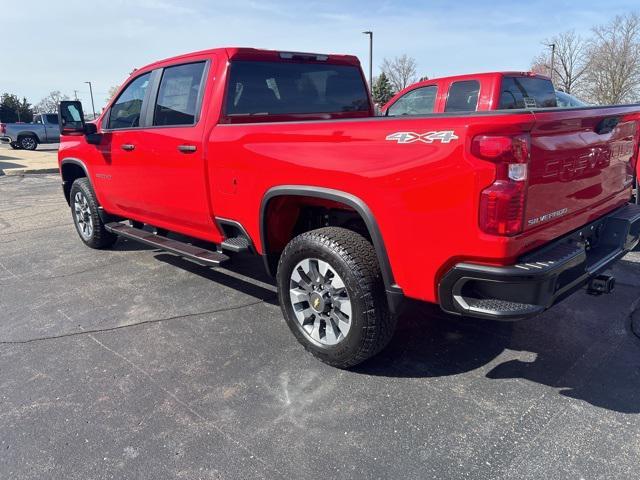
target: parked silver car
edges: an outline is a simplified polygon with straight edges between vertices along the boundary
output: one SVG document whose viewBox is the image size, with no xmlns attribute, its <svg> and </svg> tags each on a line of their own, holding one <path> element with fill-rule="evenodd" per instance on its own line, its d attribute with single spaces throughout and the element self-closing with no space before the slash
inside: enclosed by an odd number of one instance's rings
<svg viewBox="0 0 640 480">
<path fill-rule="evenodd" d="M 46 143 L 58 143 L 60 135 L 57 114 L 53 113 L 51 114 L 41 114 L 35 115 L 32 123 L 16 123 L 0 124 L 0 142 L 8 144 L 15 149 L 35 150 L 39 144 Z"/>
</svg>

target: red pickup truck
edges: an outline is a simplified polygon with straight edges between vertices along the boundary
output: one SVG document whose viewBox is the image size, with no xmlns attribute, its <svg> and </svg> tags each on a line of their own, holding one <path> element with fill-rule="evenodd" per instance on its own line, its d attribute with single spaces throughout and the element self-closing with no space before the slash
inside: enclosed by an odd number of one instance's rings
<svg viewBox="0 0 640 480">
<path fill-rule="evenodd" d="M 382 109 L 383 113 L 388 116 L 419 115 L 448 112 L 477 112 L 497 110 L 550 108 L 558 106 L 555 88 L 548 77 L 529 72 L 488 72 L 435 78 L 415 83 L 398 92 Z"/>
<path fill-rule="evenodd" d="M 95 123 L 85 124 L 80 102 L 60 103 L 61 144 L 58 157 L 64 190 L 80 239 L 91 248 L 107 248 L 122 236 L 168 250 L 205 265 L 221 265 L 237 252 L 248 251 L 262 256 L 267 270 L 276 276 L 282 313 L 295 337 L 322 361 L 340 367 L 353 366 L 380 351 L 392 337 L 397 312 L 406 297 L 436 303 L 451 314 L 509 320 L 534 316 L 583 286 L 593 293 L 610 292 L 614 279 L 601 273 L 640 240 L 640 207 L 628 204 L 639 136 L 640 106 L 560 110 L 532 108 L 483 112 L 448 112 L 420 116 L 376 117 L 360 65 L 356 57 L 230 48 L 198 52 L 153 63 L 134 72 Z"/>
</svg>

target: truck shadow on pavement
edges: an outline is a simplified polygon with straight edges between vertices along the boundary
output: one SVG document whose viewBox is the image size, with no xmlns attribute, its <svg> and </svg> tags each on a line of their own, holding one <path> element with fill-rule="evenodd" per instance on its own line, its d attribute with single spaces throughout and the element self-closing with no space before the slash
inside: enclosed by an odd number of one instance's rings
<svg viewBox="0 0 640 480">
<path fill-rule="evenodd" d="M 631 333 L 629 317 L 602 309 L 584 319 L 573 307 L 584 301 L 578 291 L 574 296 L 539 317 L 519 322 L 499 322 L 468 319 L 447 315 L 434 305 L 410 302 L 399 318 L 396 333 L 388 347 L 375 357 L 351 370 L 364 375 L 410 378 L 441 378 L 464 374 L 479 375 L 492 380 L 501 380 L 505 383 L 498 388 L 528 390 L 519 380 L 525 380 L 555 388 L 560 395 L 585 401 L 592 405 L 623 413 L 640 413 L 640 340 Z M 155 253 L 155 259 L 274 305 L 278 305 L 274 282 L 264 271 L 260 260 L 248 255 L 236 255 L 230 270 L 204 267 L 168 253 Z M 470 388 L 483 388 L 475 382 L 468 384 Z M 533 396 L 541 397 L 540 390 L 533 390 Z M 639 264 L 621 261 L 632 266 L 636 269 Z"/>
<path fill-rule="evenodd" d="M 197 264 L 178 256 L 166 253 L 158 253 L 154 257 L 160 261 L 184 270 L 221 285 L 241 292 L 271 305 L 279 305 L 273 279 L 267 276 L 263 268 L 259 268 L 255 258 L 242 254 L 234 256 L 232 269 L 215 269 Z"/>
<path fill-rule="evenodd" d="M 528 391 L 521 379 L 555 388 L 560 395 L 584 401 L 595 406 L 623 413 L 640 413 L 640 341 L 631 330 L 631 321 L 628 315 L 617 315 L 604 309 L 586 319 L 574 314 L 572 304 L 580 304 L 582 292 L 577 292 L 573 297 L 538 318 L 511 323 L 465 319 L 444 314 L 436 306 L 413 304 L 400 316 L 396 333 L 389 346 L 377 356 L 354 369 L 358 373 L 370 375 L 409 378 L 444 377 L 468 373 L 503 382 L 493 387 L 513 391 Z M 468 388 L 478 388 L 477 395 L 482 395 L 483 382 L 468 383 Z M 542 395 L 538 389 L 533 395 Z"/>
</svg>

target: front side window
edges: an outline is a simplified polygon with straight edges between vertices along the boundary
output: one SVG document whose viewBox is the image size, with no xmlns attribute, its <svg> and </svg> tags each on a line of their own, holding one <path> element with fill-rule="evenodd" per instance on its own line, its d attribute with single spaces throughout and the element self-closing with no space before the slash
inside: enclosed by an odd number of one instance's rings
<svg viewBox="0 0 640 480">
<path fill-rule="evenodd" d="M 58 123 L 58 116 L 53 114 L 48 114 L 46 115 L 47 123 L 57 125 Z"/>
<path fill-rule="evenodd" d="M 231 70 L 226 99 L 226 113 L 229 117 L 240 116 L 256 116 L 323 113 L 361 112 L 370 112 L 370 107 L 368 93 L 359 68 L 355 66 L 337 65 L 322 63 L 300 63 L 253 61 L 234 61 L 231 65 Z"/>
<path fill-rule="evenodd" d="M 477 107 L 480 85 L 478 81 L 473 80 L 454 82 L 450 87 L 445 109 L 445 112 L 471 112 L 476 111 Z"/>
<path fill-rule="evenodd" d="M 159 126 L 180 125 L 191 125 L 195 124 L 197 113 L 198 102 L 205 64 L 204 62 L 200 62 L 164 68 L 155 108 L 153 125 Z"/>
<path fill-rule="evenodd" d="M 504 77 L 502 81 L 499 109 L 511 109 L 548 108 L 557 106 L 556 94 L 553 86 L 550 80 L 544 78 L 528 77 Z"/>
<path fill-rule="evenodd" d="M 418 88 L 406 93 L 401 97 L 392 105 L 388 108 L 388 115 L 392 116 L 407 115 L 419 115 L 433 113 L 437 91 L 437 86 L 434 85 Z"/>
<path fill-rule="evenodd" d="M 109 116 L 108 129 L 114 129 L 132 128 L 140 126 L 140 118 L 143 100 L 150 80 L 150 73 L 145 73 L 132 81 L 125 89 L 112 106 Z"/>
</svg>

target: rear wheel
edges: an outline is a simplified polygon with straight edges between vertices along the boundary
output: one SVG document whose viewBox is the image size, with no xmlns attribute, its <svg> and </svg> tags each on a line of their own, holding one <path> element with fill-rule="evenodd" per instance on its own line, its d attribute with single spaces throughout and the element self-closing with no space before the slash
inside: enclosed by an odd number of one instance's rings
<svg viewBox="0 0 640 480">
<path fill-rule="evenodd" d="M 18 141 L 20 148 L 27 150 L 36 150 L 38 143 L 36 138 L 32 135 L 26 135 L 19 138 Z"/>
<path fill-rule="evenodd" d="M 98 203 L 90 183 L 88 179 L 84 177 L 75 180 L 71 188 L 70 195 L 70 200 L 73 219 L 78 233 L 83 242 L 89 247 L 99 249 L 110 247 L 116 242 L 117 238 L 115 234 L 111 233 L 106 230 L 98 212 Z"/>
<path fill-rule="evenodd" d="M 296 237 L 286 246 L 279 263 L 277 276 L 280 305 L 289 327 L 300 343 L 310 352 L 325 363 L 341 368 L 351 367 L 371 357 L 384 348 L 392 337 L 395 327 L 395 318 L 388 310 L 380 269 L 373 246 L 360 234 L 343 228 L 327 227 L 304 233 Z"/>
</svg>

